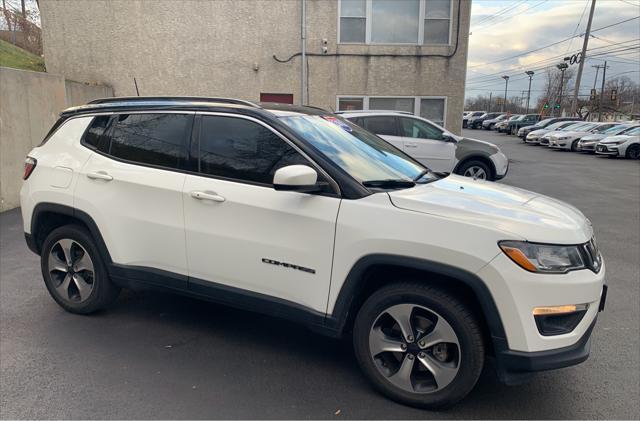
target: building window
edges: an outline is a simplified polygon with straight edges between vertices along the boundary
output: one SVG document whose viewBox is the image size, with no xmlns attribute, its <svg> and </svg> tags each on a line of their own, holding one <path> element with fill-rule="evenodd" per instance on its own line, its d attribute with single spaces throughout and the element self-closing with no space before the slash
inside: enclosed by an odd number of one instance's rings
<svg viewBox="0 0 640 421">
<path fill-rule="evenodd" d="M 426 2 L 424 25 L 424 35 L 423 44 L 449 44 L 450 40 L 449 35 L 451 7 L 450 0 L 430 0 Z"/>
<path fill-rule="evenodd" d="M 340 11 L 340 39 L 343 42 L 358 43 L 364 43 L 366 40 L 366 0 L 341 0 Z"/>
<path fill-rule="evenodd" d="M 361 96 L 351 95 L 349 96 L 338 96 L 337 101 L 337 107 L 338 111 L 360 110 L 380 110 L 408 112 L 422 117 L 429 120 L 438 125 L 444 127 L 446 123 L 446 118 L 447 98 L 443 96 L 403 96 L 391 97 Z"/>
<path fill-rule="evenodd" d="M 424 98 L 420 100 L 420 116 L 424 118 L 432 121 L 440 126 L 444 126 L 445 118 L 445 98 Z"/>
<path fill-rule="evenodd" d="M 450 41 L 452 0 L 340 0 L 339 14 L 339 43 L 392 44 L 437 45 L 448 45 Z"/>
<path fill-rule="evenodd" d="M 387 98 L 373 97 L 369 99 L 369 110 L 384 110 L 403 111 L 407 112 L 414 113 L 415 103 L 414 98 Z"/>
<path fill-rule="evenodd" d="M 353 98 L 343 97 L 339 98 L 338 109 L 344 111 L 356 110 L 360 110 L 364 109 L 363 98 Z"/>
</svg>

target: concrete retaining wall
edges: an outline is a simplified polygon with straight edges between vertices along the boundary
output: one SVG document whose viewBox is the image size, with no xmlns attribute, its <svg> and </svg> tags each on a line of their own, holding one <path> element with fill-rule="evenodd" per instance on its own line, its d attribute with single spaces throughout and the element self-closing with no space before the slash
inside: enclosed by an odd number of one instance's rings
<svg viewBox="0 0 640 421">
<path fill-rule="evenodd" d="M 87 85 L 66 80 L 61 76 L 46 73 L 26 71 L 0 67 L 0 212 L 19 206 L 19 191 L 21 187 L 25 156 L 34 146 L 38 145 L 56 120 L 61 111 L 70 106 L 83 104 L 92 99 L 113 95 L 111 88 L 103 86 Z"/>
</svg>

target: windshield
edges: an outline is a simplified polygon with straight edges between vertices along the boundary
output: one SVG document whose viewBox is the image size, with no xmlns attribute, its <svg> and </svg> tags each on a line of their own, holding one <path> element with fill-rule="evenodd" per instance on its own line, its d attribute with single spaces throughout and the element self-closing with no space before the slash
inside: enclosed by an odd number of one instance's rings
<svg viewBox="0 0 640 421">
<path fill-rule="evenodd" d="M 382 139 L 355 125 L 339 117 L 334 116 L 302 115 L 279 117 L 282 121 L 334 163 L 363 184 L 370 181 L 393 180 L 415 181 L 426 175 L 427 169 L 404 153 Z"/>
<path fill-rule="evenodd" d="M 544 128 L 550 125 L 553 120 L 554 119 L 544 119 L 535 124 L 534 127 L 539 128 Z M 549 126 L 552 127 L 553 125 Z"/>
<path fill-rule="evenodd" d="M 561 121 L 548 125 L 546 128 L 550 130 L 556 130 L 570 125 L 574 125 L 576 123 L 574 122 Z"/>
<path fill-rule="evenodd" d="M 622 124 L 618 125 L 616 125 L 611 127 L 607 129 L 602 132 L 604 134 L 616 134 L 623 131 L 628 130 L 629 126 Z"/>
<path fill-rule="evenodd" d="M 571 124 L 561 129 L 563 131 L 583 131 L 584 128 L 584 131 L 589 130 L 587 129 L 594 125 L 591 123 L 587 123 L 581 122 L 579 123 Z"/>
<path fill-rule="evenodd" d="M 631 130 L 625 132 L 624 134 L 627 135 L 639 135 L 640 133 L 640 126 L 638 127 L 636 127 Z"/>
<path fill-rule="evenodd" d="M 511 121 L 517 120 L 523 117 L 522 115 L 515 115 L 513 116 L 508 120 Z"/>
</svg>

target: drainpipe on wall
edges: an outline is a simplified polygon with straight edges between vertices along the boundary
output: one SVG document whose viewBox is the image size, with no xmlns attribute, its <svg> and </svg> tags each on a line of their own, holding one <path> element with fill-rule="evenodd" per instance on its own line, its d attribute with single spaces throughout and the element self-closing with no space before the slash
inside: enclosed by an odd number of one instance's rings
<svg viewBox="0 0 640 421">
<path fill-rule="evenodd" d="M 300 105 L 307 105 L 307 91 L 306 84 L 307 78 L 306 59 L 306 0 L 301 0 L 301 88 Z"/>
</svg>

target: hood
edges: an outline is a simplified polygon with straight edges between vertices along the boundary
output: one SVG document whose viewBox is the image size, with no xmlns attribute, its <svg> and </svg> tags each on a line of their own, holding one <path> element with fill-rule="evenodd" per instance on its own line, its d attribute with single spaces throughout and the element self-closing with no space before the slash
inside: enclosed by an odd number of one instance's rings
<svg viewBox="0 0 640 421">
<path fill-rule="evenodd" d="M 566 133 L 566 132 L 559 130 L 555 131 L 549 131 L 544 134 L 545 137 L 550 137 L 552 136 L 561 134 Z"/>
<path fill-rule="evenodd" d="M 489 156 L 494 154 L 500 151 L 499 147 L 489 142 L 471 138 L 464 137 L 462 138 L 458 138 L 459 140 L 456 146 L 456 150 L 461 149 L 461 150 L 470 149 L 476 151 L 482 151 L 486 152 Z"/>
<path fill-rule="evenodd" d="M 612 136 L 607 137 L 600 142 L 601 143 L 605 144 L 620 141 L 625 141 L 633 138 L 638 136 L 632 136 L 622 134 L 624 135 L 620 135 Z"/>
<path fill-rule="evenodd" d="M 598 141 L 608 136 L 605 134 L 590 134 L 585 136 L 584 136 L 580 139 L 583 141 L 587 141 L 585 142 L 592 141 Z"/>
<path fill-rule="evenodd" d="M 541 136 L 549 132 L 551 130 L 545 129 L 538 129 L 530 132 L 529 134 L 537 136 Z"/>
<path fill-rule="evenodd" d="M 591 224 L 578 209 L 561 201 L 529 191 L 492 182 L 483 181 L 455 175 L 450 176 L 431 183 L 389 193 L 392 203 L 399 208 L 452 219 L 504 232 L 504 239 L 525 240 L 535 242 L 562 244 L 577 244 L 587 242 L 593 235 Z"/>
<path fill-rule="evenodd" d="M 591 132 L 587 131 L 563 131 L 558 133 L 558 136 L 564 136 L 572 138 L 584 136 L 585 135 L 592 134 Z"/>
</svg>

